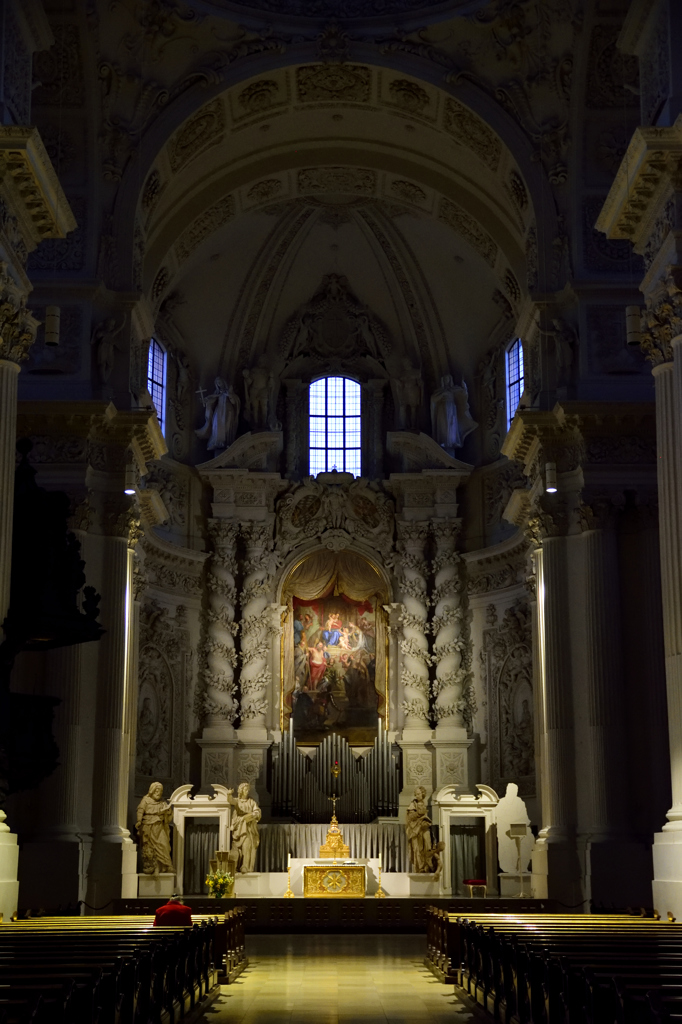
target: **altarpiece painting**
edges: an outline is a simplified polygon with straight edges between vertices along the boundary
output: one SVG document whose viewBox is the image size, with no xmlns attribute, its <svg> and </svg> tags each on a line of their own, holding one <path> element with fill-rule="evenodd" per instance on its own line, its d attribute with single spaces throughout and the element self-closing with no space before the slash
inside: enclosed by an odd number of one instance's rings
<svg viewBox="0 0 682 1024">
<path fill-rule="evenodd" d="M 363 557 L 347 551 L 338 552 L 324 551 L 308 556 L 290 575 L 284 587 L 288 613 L 285 627 L 282 690 L 282 726 L 287 729 L 291 720 L 296 741 L 304 746 L 318 744 L 330 733 L 340 734 L 352 745 L 371 745 L 378 733 L 379 719 L 386 719 L 386 640 L 384 583 L 376 569 Z"/>
</svg>

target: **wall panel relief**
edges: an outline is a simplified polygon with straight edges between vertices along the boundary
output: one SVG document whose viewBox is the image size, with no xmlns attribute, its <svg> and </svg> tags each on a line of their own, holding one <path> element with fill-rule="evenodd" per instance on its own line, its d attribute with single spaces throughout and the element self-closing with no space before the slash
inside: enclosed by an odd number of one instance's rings
<svg viewBox="0 0 682 1024">
<path fill-rule="evenodd" d="M 184 781 L 184 769 L 185 697 L 191 673 L 191 643 L 183 605 L 176 606 L 174 618 L 156 599 L 148 598 L 140 608 L 140 623 L 135 777 L 135 793 L 140 796 L 146 792 L 152 779 L 159 779 L 170 792 Z"/>
<path fill-rule="evenodd" d="M 483 630 L 483 642 L 480 654 L 487 684 L 488 709 L 489 762 L 492 787 L 498 792 L 504 792 L 508 782 L 518 783 L 520 796 L 533 797 L 536 791 L 535 767 L 532 633 L 532 617 L 530 607 L 525 600 L 520 599 L 511 607 L 506 609 L 500 622 L 496 604 L 488 605 L 486 611 L 487 628 Z"/>
</svg>

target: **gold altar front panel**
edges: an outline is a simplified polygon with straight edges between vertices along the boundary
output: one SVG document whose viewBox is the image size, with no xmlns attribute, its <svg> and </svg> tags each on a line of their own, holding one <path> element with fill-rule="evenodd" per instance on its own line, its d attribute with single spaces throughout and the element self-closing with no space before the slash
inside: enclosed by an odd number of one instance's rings
<svg viewBox="0 0 682 1024">
<path fill-rule="evenodd" d="M 365 898 L 365 865 L 338 865 L 322 866 L 304 865 L 304 897 L 327 898 Z"/>
</svg>

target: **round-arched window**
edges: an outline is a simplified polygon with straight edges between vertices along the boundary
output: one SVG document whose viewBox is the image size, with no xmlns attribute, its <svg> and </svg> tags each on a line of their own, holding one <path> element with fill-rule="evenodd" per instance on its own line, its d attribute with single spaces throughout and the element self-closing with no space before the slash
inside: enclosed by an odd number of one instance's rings
<svg viewBox="0 0 682 1024">
<path fill-rule="evenodd" d="M 310 475 L 336 470 L 351 473 L 355 476 L 361 476 L 361 385 L 348 377 L 331 376 L 318 379 L 309 385 L 309 429 Z"/>
</svg>

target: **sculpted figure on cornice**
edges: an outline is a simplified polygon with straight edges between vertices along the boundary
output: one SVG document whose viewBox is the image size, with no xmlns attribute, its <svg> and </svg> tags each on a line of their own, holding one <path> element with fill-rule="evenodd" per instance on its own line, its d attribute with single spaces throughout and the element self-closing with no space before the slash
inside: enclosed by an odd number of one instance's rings
<svg viewBox="0 0 682 1024">
<path fill-rule="evenodd" d="M 346 547 L 355 539 L 363 540 L 382 552 L 390 551 L 393 539 L 393 502 L 375 485 L 361 479 L 325 485 L 310 478 L 297 486 L 279 502 L 277 513 L 277 545 L 280 551 L 287 551 L 308 540 L 318 539 L 333 551 Z"/>
<path fill-rule="evenodd" d="M 195 431 L 197 437 L 208 442 L 207 447 L 209 451 L 222 450 L 230 447 L 235 439 L 237 430 L 241 405 L 240 400 L 234 390 L 233 386 L 220 377 L 216 377 L 214 384 L 215 392 L 204 400 L 205 414 L 205 421 L 203 426 Z"/>
</svg>

